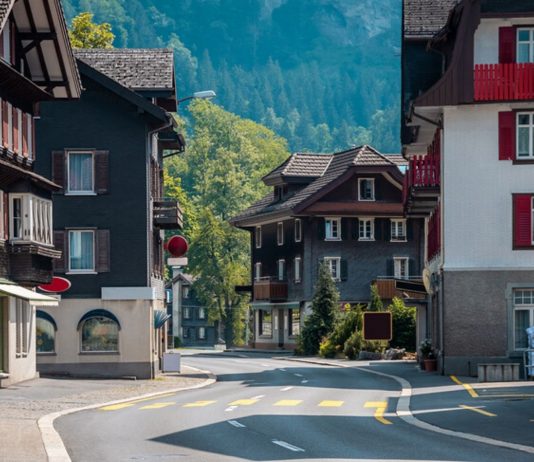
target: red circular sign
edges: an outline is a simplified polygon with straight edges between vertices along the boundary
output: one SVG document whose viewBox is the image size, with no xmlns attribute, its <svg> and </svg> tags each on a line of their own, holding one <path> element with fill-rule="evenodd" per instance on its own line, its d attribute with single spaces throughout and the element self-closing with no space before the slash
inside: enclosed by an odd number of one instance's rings
<svg viewBox="0 0 534 462">
<path fill-rule="evenodd" d="M 67 291 L 71 286 L 71 282 L 64 278 L 56 276 L 52 278 L 51 283 L 38 286 L 39 290 L 46 292 L 61 293 Z"/>
<path fill-rule="evenodd" d="M 170 238 L 166 243 L 164 247 L 173 257 L 182 257 L 187 253 L 188 249 L 188 243 L 186 239 L 182 236 L 177 235 Z"/>
</svg>

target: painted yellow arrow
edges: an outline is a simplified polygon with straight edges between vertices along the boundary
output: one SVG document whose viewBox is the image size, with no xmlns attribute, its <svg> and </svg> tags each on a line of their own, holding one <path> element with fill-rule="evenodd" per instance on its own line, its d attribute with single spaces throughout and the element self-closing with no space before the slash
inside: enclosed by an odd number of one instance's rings
<svg viewBox="0 0 534 462">
<path fill-rule="evenodd" d="M 374 415 L 375 419 L 379 421 L 381 423 L 385 425 L 389 425 L 393 423 L 392 422 L 384 418 L 384 414 L 388 404 L 384 401 L 376 402 L 370 401 L 365 403 L 364 407 L 367 408 L 376 408 Z"/>
</svg>

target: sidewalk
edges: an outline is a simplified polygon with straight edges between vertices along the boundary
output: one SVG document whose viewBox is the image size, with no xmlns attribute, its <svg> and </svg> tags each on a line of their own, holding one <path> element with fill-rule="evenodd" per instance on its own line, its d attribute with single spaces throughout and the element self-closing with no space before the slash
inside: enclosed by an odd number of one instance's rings
<svg viewBox="0 0 534 462">
<path fill-rule="evenodd" d="M 487 438 L 512 444 L 527 446 L 534 450 L 534 381 L 513 382 L 477 383 L 476 378 L 447 376 L 421 371 L 415 361 L 366 361 L 324 360 L 320 358 L 305 358 L 293 357 L 282 360 L 356 368 L 385 374 L 403 379 L 410 384 L 409 410 L 416 419 L 432 426 L 465 435 L 469 434 L 481 438 Z M 388 412 L 392 415 L 396 415 L 397 401 L 388 403 Z"/>
<path fill-rule="evenodd" d="M 176 391 L 200 385 L 207 381 L 208 375 L 183 366 L 184 374 L 165 374 L 153 380 L 95 380 L 60 378 L 41 378 L 17 384 L 9 388 L 0 389 L 0 462 L 46 462 L 47 458 L 37 423 L 39 418 L 50 413 L 118 400 L 131 399 L 143 395 L 155 393 L 164 393 L 171 390 Z"/>
</svg>

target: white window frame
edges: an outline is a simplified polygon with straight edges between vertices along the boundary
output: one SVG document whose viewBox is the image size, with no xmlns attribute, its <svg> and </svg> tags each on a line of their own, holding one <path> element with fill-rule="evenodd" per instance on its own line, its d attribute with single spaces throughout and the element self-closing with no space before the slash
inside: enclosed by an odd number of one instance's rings
<svg viewBox="0 0 534 462">
<path fill-rule="evenodd" d="M 9 193 L 9 228 L 10 242 L 15 243 L 26 243 L 33 242 L 51 246 L 53 245 L 53 202 L 28 193 Z M 21 204 L 21 229 L 22 235 L 19 237 L 14 237 L 14 200 L 20 200 Z"/>
<path fill-rule="evenodd" d="M 262 265 L 261 262 L 256 262 L 254 265 L 254 280 L 257 282 L 261 280 L 262 269 Z"/>
<path fill-rule="evenodd" d="M 375 193 L 375 179 L 373 178 L 358 178 L 358 200 L 361 201 L 375 201 L 376 194 Z M 364 181 L 370 181 L 372 185 L 372 198 L 370 199 L 363 199 L 361 196 L 361 183 Z"/>
<path fill-rule="evenodd" d="M 409 279 L 410 276 L 409 271 L 409 257 L 394 257 L 394 277 L 397 279 Z M 403 277 L 402 272 L 402 266 L 403 262 L 405 265 L 405 274 Z"/>
<path fill-rule="evenodd" d="M 183 285 L 185 286 L 182 286 L 182 299 L 189 299 L 189 296 L 190 288 L 191 287 Z"/>
<path fill-rule="evenodd" d="M 2 31 L 3 40 L 3 44 L 2 57 L 7 63 L 11 63 L 11 23 L 9 19 L 6 22 Z"/>
<path fill-rule="evenodd" d="M 276 226 L 277 226 L 277 245 L 280 246 L 284 245 L 284 223 L 282 222 L 278 222 Z"/>
<path fill-rule="evenodd" d="M 262 226 L 260 225 L 261 226 L 256 226 L 255 231 L 255 245 L 256 249 L 260 249 L 262 246 Z"/>
<path fill-rule="evenodd" d="M 199 320 L 203 320 L 206 319 L 206 311 L 204 307 L 202 306 L 200 306 L 198 310 L 198 318 Z"/>
<path fill-rule="evenodd" d="M 520 160 L 523 159 L 530 159 L 534 158 L 534 112 L 529 111 L 516 112 L 516 159 Z M 528 129 L 529 137 L 528 141 L 529 143 L 529 150 L 528 154 L 519 154 L 519 146 L 520 130 L 524 129 L 526 128 Z M 520 124 L 519 121 L 521 116 L 529 116 L 529 124 Z"/>
<path fill-rule="evenodd" d="M 407 219 L 391 219 L 390 226 L 390 242 L 407 242 Z M 403 233 L 399 236 L 399 229 L 403 229 Z"/>
<path fill-rule="evenodd" d="M 84 196 L 85 195 L 96 195 L 95 188 L 95 151 L 73 150 L 71 151 L 67 151 L 67 166 L 66 173 L 67 171 L 66 186 L 67 186 L 65 194 L 68 195 Z M 70 155 L 80 155 L 82 154 L 90 154 L 92 158 L 92 167 L 91 190 L 70 190 Z"/>
<path fill-rule="evenodd" d="M 278 281 L 283 281 L 285 280 L 284 276 L 286 267 L 286 264 L 285 259 L 279 259 L 277 262 L 277 277 Z"/>
<path fill-rule="evenodd" d="M 325 241 L 341 241 L 342 237 L 341 236 L 341 223 L 342 225 L 341 217 L 325 217 Z M 334 222 L 335 224 L 335 228 L 336 232 L 334 234 Z"/>
<path fill-rule="evenodd" d="M 534 63 L 534 28 L 530 27 L 521 27 L 517 29 L 516 34 L 516 54 L 518 63 Z M 519 61 L 519 57 L 520 55 L 519 51 L 520 49 L 520 45 L 527 43 L 529 46 L 529 61 Z M 520 31 L 529 31 L 529 41 L 524 41 L 520 40 Z"/>
<path fill-rule="evenodd" d="M 302 261 L 301 257 L 295 257 L 294 262 L 294 277 L 295 283 L 300 283 L 301 281 L 301 261 Z"/>
<path fill-rule="evenodd" d="M 342 280 L 341 279 L 341 257 L 324 257 L 324 261 L 327 265 L 327 266 L 330 271 L 333 280 L 337 282 Z M 334 268 L 336 273 L 334 276 Z"/>
<path fill-rule="evenodd" d="M 517 311 L 529 311 L 529 325 L 534 327 L 534 289 L 530 288 L 526 288 L 524 289 L 515 289 L 513 293 L 513 302 L 512 325 L 512 339 L 513 351 L 523 351 L 529 348 L 527 344 L 527 347 L 520 348 L 516 347 L 516 334 L 515 315 Z M 530 303 L 523 303 L 523 300 L 519 304 L 517 295 L 520 291 L 523 295 L 526 292 L 530 292 Z"/>
<path fill-rule="evenodd" d="M 205 327 L 201 326 L 198 329 L 198 340 L 206 340 L 206 332 Z"/>
<path fill-rule="evenodd" d="M 184 320 L 188 320 L 191 319 L 191 311 L 189 306 L 183 306 L 183 312 L 182 310 L 183 318 Z"/>
<path fill-rule="evenodd" d="M 69 229 L 67 233 L 68 260 L 68 274 L 96 274 L 96 251 L 97 253 L 96 244 L 96 234 L 94 229 Z M 92 233 L 93 251 L 93 260 L 92 269 L 72 269 L 71 266 L 70 237 L 71 233 L 77 233 L 80 232 L 88 232 Z"/>
<path fill-rule="evenodd" d="M 371 217 L 358 217 L 358 241 L 375 241 L 375 219 Z M 370 224 L 370 233 L 371 234 L 367 235 L 367 224 Z M 362 233 L 363 230 L 363 235 Z"/>
<path fill-rule="evenodd" d="M 302 223 L 301 219 L 297 218 L 294 223 L 295 228 L 294 231 L 294 236 L 295 242 L 301 242 L 302 240 Z"/>
</svg>

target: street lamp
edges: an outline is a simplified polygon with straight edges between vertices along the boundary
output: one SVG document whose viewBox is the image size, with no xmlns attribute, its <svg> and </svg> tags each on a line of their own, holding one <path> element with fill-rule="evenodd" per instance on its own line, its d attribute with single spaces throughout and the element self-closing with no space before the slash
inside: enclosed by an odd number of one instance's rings
<svg viewBox="0 0 534 462">
<path fill-rule="evenodd" d="M 178 100 L 177 102 L 178 104 L 185 101 L 193 99 L 208 99 L 208 100 L 213 98 L 216 97 L 216 93 L 212 90 L 206 90 L 204 91 L 200 91 L 193 93 L 193 95 Z"/>
</svg>

